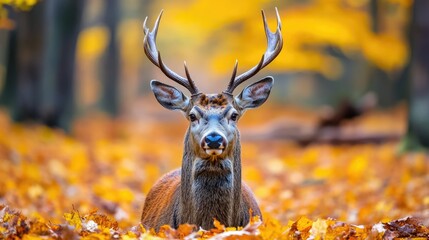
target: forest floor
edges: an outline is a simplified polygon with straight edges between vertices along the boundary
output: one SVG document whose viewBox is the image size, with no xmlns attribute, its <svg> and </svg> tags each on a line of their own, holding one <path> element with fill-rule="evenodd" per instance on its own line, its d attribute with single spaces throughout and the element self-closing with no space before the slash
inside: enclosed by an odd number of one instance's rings
<svg viewBox="0 0 429 240">
<path fill-rule="evenodd" d="M 314 143 L 303 146 L 284 139 L 269 140 L 252 138 L 256 132 L 267 132 L 275 126 L 287 120 L 275 116 L 286 116 L 279 113 L 267 115 L 270 110 L 268 106 L 265 113 L 249 114 L 249 120 L 241 124 L 242 138 L 243 180 L 247 182 L 255 194 L 263 213 L 264 221 L 254 218 L 243 228 L 226 228 L 216 221 L 216 229 L 203 230 L 185 224 L 176 230 L 164 226 L 159 233 L 141 227 L 139 221 L 145 196 L 158 178 L 181 164 L 183 137 L 186 127 L 185 120 L 168 120 L 170 116 L 158 115 L 153 119 L 142 121 L 123 119 L 112 120 L 100 115 L 80 119 L 75 123 L 71 134 L 35 124 L 12 124 L 8 115 L 0 112 L 0 239 L 17 237 L 26 239 L 55 238 L 68 239 L 78 237 L 95 239 L 170 238 L 191 238 L 298 239 L 392 239 L 396 237 L 424 239 L 429 238 L 429 157 L 423 153 L 398 153 L 398 141 L 390 141 L 382 143 L 339 144 Z M 389 112 L 370 113 L 343 126 L 350 131 L 403 132 L 405 123 L 403 110 L 393 110 Z M 291 109 L 289 122 L 296 122 L 307 127 L 314 125 L 315 119 Z M 270 123 L 265 125 L 265 116 L 272 116 Z"/>
</svg>

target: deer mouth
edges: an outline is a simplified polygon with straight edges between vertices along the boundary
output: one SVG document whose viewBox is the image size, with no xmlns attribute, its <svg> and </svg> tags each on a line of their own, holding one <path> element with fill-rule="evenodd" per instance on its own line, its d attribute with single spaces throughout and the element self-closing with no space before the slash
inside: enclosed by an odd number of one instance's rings
<svg viewBox="0 0 429 240">
<path fill-rule="evenodd" d="M 206 154 L 213 156 L 217 156 L 222 154 L 224 150 L 223 148 L 215 149 L 206 148 L 204 149 Z"/>
</svg>

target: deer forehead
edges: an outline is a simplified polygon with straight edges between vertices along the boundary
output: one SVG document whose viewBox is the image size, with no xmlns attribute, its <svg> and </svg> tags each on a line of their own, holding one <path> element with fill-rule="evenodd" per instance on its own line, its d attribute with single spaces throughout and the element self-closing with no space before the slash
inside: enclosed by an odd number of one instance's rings
<svg viewBox="0 0 429 240">
<path fill-rule="evenodd" d="M 209 110 L 212 109 L 217 109 L 221 110 L 224 109 L 231 104 L 232 104 L 232 98 L 227 95 L 223 93 L 219 93 L 221 94 L 201 94 L 193 101 L 195 105 L 200 107 L 201 108 Z"/>
</svg>

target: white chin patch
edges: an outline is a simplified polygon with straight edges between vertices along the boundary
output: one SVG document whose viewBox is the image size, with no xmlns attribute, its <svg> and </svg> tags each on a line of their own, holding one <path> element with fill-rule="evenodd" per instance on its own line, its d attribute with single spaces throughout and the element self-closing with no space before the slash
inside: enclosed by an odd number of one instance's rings
<svg viewBox="0 0 429 240">
<path fill-rule="evenodd" d="M 209 155 L 218 155 L 222 154 L 223 150 L 221 149 L 206 149 L 205 152 Z"/>
</svg>

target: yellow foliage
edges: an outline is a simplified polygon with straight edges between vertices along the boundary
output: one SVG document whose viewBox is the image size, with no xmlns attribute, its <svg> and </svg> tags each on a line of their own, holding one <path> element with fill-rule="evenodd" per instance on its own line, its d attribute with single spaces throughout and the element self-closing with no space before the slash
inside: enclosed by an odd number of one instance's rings
<svg viewBox="0 0 429 240">
<path fill-rule="evenodd" d="M 302 232 L 310 230 L 313 224 L 313 222 L 309 219 L 305 217 L 301 217 L 297 222 L 297 229 Z"/>
<path fill-rule="evenodd" d="M 91 27 L 83 30 L 79 35 L 77 45 L 77 59 L 94 59 L 99 57 L 105 50 L 110 40 L 109 37 L 109 30 L 104 26 L 94 26 L 96 27 Z"/>
<path fill-rule="evenodd" d="M 4 5 L 8 5 L 20 10 L 25 11 L 27 11 L 31 9 L 37 2 L 37 0 L 0 0 L 0 29 L 4 29 L 9 30 L 13 29 L 16 25 L 14 21 L 8 18 L 8 13 Z M 0 67 L 0 81 L 2 78 L 2 70 Z"/>
<path fill-rule="evenodd" d="M 269 218 L 271 219 L 264 219 L 264 224 L 260 227 L 261 231 L 261 235 L 262 239 L 284 239 L 287 231 L 291 227 L 292 223 L 285 225 L 281 224 L 278 220 Z"/>
<path fill-rule="evenodd" d="M 82 220 L 78 212 L 77 211 L 73 211 L 70 213 L 64 213 L 64 218 L 70 225 L 75 227 L 77 230 L 81 229 L 82 225 Z"/>
<path fill-rule="evenodd" d="M 380 34 L 378 35 L 369 35 L 367 39 L 365 39 L 363 46 L 363 52 L 368 59 L 375 64 L 381 68 L 388 71 L 398 69 L 403 66 L 408 60 L 408 55 L 409 51 L 406 44 L 404 40 L 390 35 L 384 34 Z"/>
<path fill-rule="evenodd" d="M 22 239 L 25 240 L 41 240 L 46 239 L 42 236 L 41 236 L 30 234 L 26 234 L 28 235 L 24 235 Z"/>
<path fill-rule="evenodd" d="M 401 5 L 404 7 L 411 7 L 411 5 L 412 5 L 414 1 L 412 0 L 388 0 L 389 2 Z"/>
<path fill-rule="evenodd" d="M 328 178 L 333 175 L 334 175 L 331 168 L 325 167 L 316 167 L 313 172 L 313 176 L 318 179 L 324 179 Z"/>
<path fill-rule="evenodd" d="M 351 58 L 361 55 L 383 70 L 389 71 L 400 69 L 408 59 L 408 51 L 407 44 L 404 38 L 404 30 L 387 28 L 379 34 L 372 32 L 367 0 L 348 0 L 346 5 L 343 1 L 315 1 L 305 4 L 291 4 L 286 7 L 280 7 L 280 15 L 282 19 L 282 30 L 284 42 L 284 49 L 278 57 L 269 67 L 273 71 L 311 71 L 318 72 L 330 79 L 337 79 L 343 72 L 341 62 L 337 58 L 327 54 L 324 48 L 328 46 L 334 46 L 338 48 L 347 56 Z M 212 70 L 228 76 L 236 59 L 239 59 L 239 70 L 243 71 L 256 65 L 265 48 L 265 36 L 263 31 L 261 18 L 258 13 L 261 8 L 266 10 L 269 24 L 273 31 L 275 24 L 275 15 L 272 10 L 278 3 L 262 0 L 255 0 L 250 3 L 241 1 L 217 1 L 215 5 L 210 1 L 176 1 L 167 3 L 161 2 L 157 3 L 153 9 L 166 9 L 163 19 L 158 43 L 167 54 L 185 56 L 187 60 L 208 62 Z M 400 8 L 395 21 L 402 21 L 400 25 L 405 26 L 401 16 L 406 14 L 411 5 L 412 0 L 392 0 L 384 3 L 383 8 L 388 4 L 399 4 Z M 189 54 L 195 52 L 199 54 Z"/>
<path fill-rule="evenodd" d="M 242 176 L 255 194 L 263 213 L 263 223 L 257 218 L 252 218 L 247 226 L 229 226 L 225 223 L 215 221 L 215 228 L 205 230 L 189 225 L 181 226 L 177 229 L 166 227 L 160 232 L 145 230 L 139 223 L 144 199 L 150 188 L 161 175 L 180 165 L 183 139 L 183 131 L 177 131 L 178 123 L 174 122 L 170 129 L 166 123 L 154 122 L 115 121 L 104 118 L 91 117 L 77 121 L 73 136 L 69 136 L 60 131 L 36 125 L 18 125 L 10 122 L 9 118 L 0 112 L 0 176 L 5 176 L 0 183 L 0 197 L 11 208 L 0 205 L 0 236 L 8 236 L 14 232 L 20 233 L 15 238 L 53 237 L 54 232 L 63 238 L 110 239 L 114 238 L 133 239 L 159 239 L 163 236 L 178 239 L 191 235 L 196 238 L 225 237 L 236 239 L 341 239 L 347 236 L 351 239 L 382 239 L 386 233 L 372 230 L 374 226 L 383 227 L 396 234 L 402 230 L 413 229 L 415 237 L 427 237 L 429 230 L 414 219 L 401 219 L 409 214 L 424 219 L 428 217 L 425 211 L 429 205 L 429 194 L 428 183 L 429 163 L 427 154 L 414 154 L 396 155 L 396 143 L 386 143 L 378 145 L 367 144 L 350 146 L 340 146 L 325 144 L 316 144 L 303 147 L 280 140 L 248 141 L 244 133 L 242 139 L 243 170 Z M 404 118 L 393 114 L 378 113 L 373 116 L 365 116 L 355 123 L 354 128 L 375 130 L 375 126 L 383 125 L 382 131 L 399 132 L 404 131 Z M 267 109 L 254 116 L 252 128 L 267 121 L 266 116 L 297 117 L 303 121 L 310 115 L 298 114 L 292 109 Z M 19 209 L 23 214 L 10 209 Z M 388 121 L 393 118 L 399 121 Z M 400 219 L 389 223 L 393 219 Z"/>
<path fill-rule="evenodd" d="M 313 222 L 312 226 L 309 232 L 311 232 L 309 233 L 316 238 L 313 239 L 324 239 L 327 232 L 328 224 L 326 220 L 320 219 L 318 219 L 314 222 Z"/>
<path fill-rule="evenodd" d="M 353 158 L 347 169 L 347 174 L 353 179 L 358 179 L 363 177 L 361 176 L 365 176 L 365 174 L 369 173 L 370 169 L 368 167 L 368 159 L 365 157 L 361 156 L 357 156 Z"/>
<path fill-rule="evenodd" d="M 142 44 L 143 40 L 142 33 L 142 24 L 141 20 L 127 20 L 120 23 L 118 36 L 119 38 L 121 58 L 125 61 L 126 65 L 136 65 L 141 64 L 142 58 L 143 60 L 144 55 L 142 51 L 138 51 L 138 49 L 142 49 Z"/>
<path fill-rule="evenodd" d="M 0 9 L 2 7 L 1 5 L 5 4 L 6 5 L 10 5 L 17 8 L 21 10 L 29 10 L 39 1 L 35 0 L 0 0 Z"/>
<path fill-rule="evenodd" d="M 243 170 L 244 174 L 242 175 L 245 175 L 247 180 L 249 181 L 258 182 L 262 180 L 262 177 L 259 170 L 256 168 L 252 166 L 250 166 L 244 169 Z"/>
<path fill-rule="evenodd" d="M 126 188 L 119 188 L 114 184 L 113 179 L 110 178 L 106 176 L 104 176 L 99 179 L 97 184 L 94 185 L 93 190 L 95 194 L 102 198 L 113 202 L 122 203 L 130 203 L 134 200 L 134 196 L 133 192 Z"/>
</svg>

